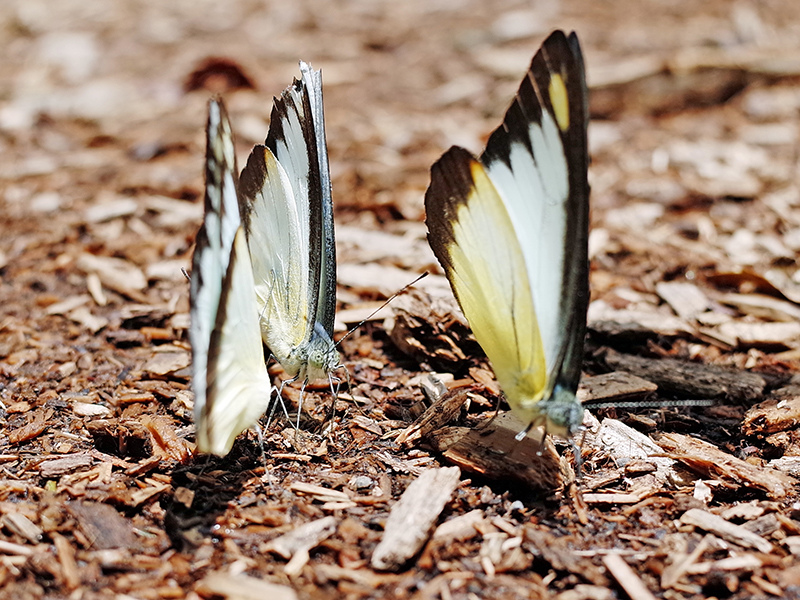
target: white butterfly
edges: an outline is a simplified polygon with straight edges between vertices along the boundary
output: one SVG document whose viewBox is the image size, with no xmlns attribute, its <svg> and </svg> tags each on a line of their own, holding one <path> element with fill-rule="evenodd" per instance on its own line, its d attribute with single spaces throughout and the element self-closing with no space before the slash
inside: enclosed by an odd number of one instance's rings
<svg viewBox="0 0 800 600">
<path fill-rule="evenodd" d="M 254 147 L 242 172 L 239 184 L 241 214 L 252 261 L 260 320 L 262 339 L 290 377 L 304 383 L 328 376 L 333 389 L 331 372 L 340 367 L 340 357 L 332 339 L 336 298 L 336 265 L 330 178 L 324 127 L 321 73 L 300 61 L 301 76 L 274 101 L 269 131 L 265 144 Z"/>
<path fill-rule="evenodd" d="M 545 41 L 535 57 L 501 126 L 493 132 L 480 160 L 460 147 L 452 147 L 432 168 L 431 183 L 425 197 L 429 243 L 446 272 L 452 288 L 475 335 L 487 355 L 513 412 L 527 425 L 520 438 L 533 426 L 544 425 L 547 432 L 569 437 L 581 427 L 583 409 L 575 394 L 580 376 L 589 292 L 587 247 L 589 210 L 587 131 L 588 107 L 582 55 L 576 35 L 556 31 Z"/>
<path fill-rule="evenodd" d="M 195 417 L 197 446 L 200 451 L 222 456 L 229 452 L 235 439 L 242 431 L 255 424 L 268 408 L 273 388 L 266 369 L 259 331 L 259 309 L 254 291 L 253 273 L 243 227 L 240 223 L 236 178 L 236 161 L 231 127 L 222 101 L 212 100 L 209 104 L 207 132 L 205 208 L 204 221 L 197 235 L 193 258 L 190 290 L 191 304 L 191 325 L 189 333 L 193 354 L 193 373 L 192 384 L 195 396 Z"/>
</svg>

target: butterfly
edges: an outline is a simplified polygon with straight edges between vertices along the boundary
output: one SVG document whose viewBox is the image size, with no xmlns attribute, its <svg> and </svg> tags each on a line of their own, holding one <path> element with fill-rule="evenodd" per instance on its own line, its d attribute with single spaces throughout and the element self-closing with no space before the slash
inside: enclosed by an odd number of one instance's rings
<svg viewBox="0 0 800 600">
<path fill-rule="evenodd" d="M 452 147 L 433 165 L 425 202 L 429 242 L 476 337 L 490 361 L 510 408 L 527 426 L 517 437 L 521 440 L 532 427 L 543 425 L 546 431 L 568 438 L 579 430 L 584 410 L 575 395 L 580 375 L 589 296 L 588 275 L 588 248 L 589 199 L 587 133 L 588 99 L 581 49 L 576 35 L 556 31 L 547 38 L 535 56 L 501 125 L 491 135 L 480 159 L 461 147 Z"/>
<path fill-rule="evenodd" d="M 324 124 L 321 72 L 300 61 L 301 79 L 296 80 L 274 101 L 269 130 L 265 143 L 254 147 L 241 174 L 239 185 L 240 211 L 250 253 L 260 316 L 260 330 L 263 341 L 289 377 L 306 383 L 327 376 L 333 389 L 332 372 L 341 367 L 340 357 L 332 338 L 336 300 L 336 264 L 331 187 Z"/>
<path fill-rule="evenodd" d="M 259 308 L 254 291 L 255 283 L 244 229 L 241 224 L 237 194 L 237 172 L 232 130 L 225 108 L 220 100 L 211 100 L 208 107 L 204 220 L 197 234 L 190 281 L 191 323 L 189 334 L 193 356 L 193 372 L 192 385 L 195 396 L 196 437 L 198 450 L 222 456 L 228 453 L 239 433 L 256 423 L 269 406 L 273 388 L 265 363 L 259 328 Z"/>
</svg>

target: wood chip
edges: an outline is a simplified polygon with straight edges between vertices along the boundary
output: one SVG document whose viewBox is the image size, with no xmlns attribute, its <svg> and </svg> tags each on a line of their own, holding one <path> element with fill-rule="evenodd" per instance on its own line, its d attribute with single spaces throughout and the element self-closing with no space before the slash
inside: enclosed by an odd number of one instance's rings
<svg viewBox="0 0 800 600">
<path fill-rule="evenodd" d="M 332 515 L 302 525 L 283 535 L 265 544 L 259 549 L 262 553 L 267 551 L 276 553 L 286 559 L 290 559 L 294 554 L 303 549 L 309 550 L 315 547 L 322 541 L 332 535 L 336 529 L 336 520 Z"/>
<path fill-rule="evenodd" d="M 767 434 L 794 429 L 800 424 L 800 395 L 791 395 L 793 396 L 771 398 L 750 408 L 745 415 L 742 424 L 742 428 L 745 435 Z"/>
<path fill-rule="evenodd" d="M 29 518 L 20 512 L 13 512 L 2 515 L 2 521 L 3 525 L 13 532 L 27 540 L 31 543 L 35 544 L 40 542 L 43 534 L 43 530 L 32 522 Z"/>
<path fill-rule="evenodd" d="M 605 361 L 611 368 L 630 372 L 656 384 L 664 391 L 686 397 L 697 398 L 724 398 L 737 401 L 745 401 L 759 398 L 763 393 L 766 382 L 760 375 L 744 371 L 666 358 L 651 359 L 632 355 L 625 355 L 609 350 L 605 355 Z"/>
<path fill-rule="evenodd" d="M 418 440 L 427 438 L 433 431 L 446 425 L 457 415 L 468 398 L 468 394 L 472 391 L 472 387 L 454 388 L 446 393 L 429 407 L 406 429 L 400 433 L 396 440 L 399 445 L 407 447 L 414 445 Z"/>
<path fill-rule="evenodd" d="M 297 593 L 290 587 L 276 584 L 257 578 L 245 575 L 235 575 L 222 572 L 212 572 L 199 581 L 195 589 L 198 593 L 209 596 L 221 597 L 228 600 L 298 600 Z"/>
<path fill-rule="evenodd" d="M 724 452 L 713 445 L 698 439 L 676 433 L 659 435 L 658 442 L 669 454 L 674 459 L 683 463 L 693 470 L 707 477 L 731 481 L 743 486 L 761 489 L 773 498 L 783 498 L 795 488 L 796 482 L 792 477 L 776 469 L 756 466 Z"/>
<path fill-rule="evenodd" d="M 95 549 L 134 548 L 138 546 L 133 530 L 132 524 L 112 507 L 102 503 L 81 501 L 67 503 L 67 510 L 76 519 L 81 530 Z"/>
<path fill-rule="evenodd" d="M 92 254 L 84 253 L 79 256 L 75 265 L 84 272 L 97 274 L 104 286 L 135 300 L 143 300 L 141 292 L 147 287 L 147 279 L 140 268 L 124 259 L 106 256 L 97 256 Z"/>
<path fill-rule="evenodd" d="M 616 419 L 606 418 L 601 423 L 596 433 L 587 434 L 585 443 L 608 453 L 615 461 L 617 465 L 623 466 L 635 459 L 646 459 L 656 466 L 655 476 L 660 482 L 665 482 L 676 477 L 673 467 L 674 463 L 672 459 L 660 456 L 664 454 L 664 450 L 647 436 Z"/>
<path fill-rule="evenodd" d="M 447 467 L 440 469 L 431 469 L 424 472 L 410 484 L 396 504 L 391 509 L 382 539 L 374 551 L 371 560 L 372 567 L 378 570 L 395 570 L 401 567 L 422 548 L 441 512 L 458 485 L 461 472 L 457 467 Z"/>
<path fill-rule="evenodd" d="M 519 442 L 515 437 L 524 427 L 514 415 L 508 412 L 500 415 L 489 424 L 480 428 L 448 427 L 438 430 L 429 436 L 429 442 L 438 450 L 442 452 L 447 460 L 464 470 L 497 480 L 513 479 L 532 490 L 549 492 L 561 486 L 563 481 L 560 460 L 552 441 L 547 436 L 543 443 L 531 436 L 542 434 L 539 428 Z"/>
<path fill-rule="evenodd" d="M 616 371 L 600 375 L 582 378 L 576 395 L 579 401 L 583 403 L 591 402 L 596 403 L 602 401 L 612 401 L 632 400 L 644 397 L 657 391 L 658 385 L 632 374 L 622 371 Z"/>
<path fill-rule="evenodd" d="M 684 281 L 670 281 L 656 283 L 656 291 L 663 300 L 668 303 L 678 316 L 684 319 L 691 319 L 703 312 L 710 306 L 710 301 L 703 291 L 694 284 Z"/>
<path fill-rule="evenodd" d="M 44 461 L 39 464 L 39 470 L 42 477 L 49 478 L 56 477 L 82 469 L 91 466 L 94 462 L 93 458 L 89 455 L 85 453 L 73 454 L 60 458 Z"/>
<path fill-rule="evenodd" d="M 77 588 L 81 583 L 76 561 L 74 549 L 68 540 L 57 532 L 50 533 L 56 549 L 65 587 L 70 590 Z"/>
<path fill-rule="evenodd" d="M 764 553 L 770 553 L 775 549 L 769 541 L 741 526 L 733 524 L 718 516 L 701 509 L 690 509 L 683 514 L 679 520 L 683 523 L 691 525 L 718 536 L 725 540 L 743 547 L 752 548 Z"/>
<path fill-rule="evenodd" d="M 602 557 L 603 563 L 614 578 L 625 591 L 632 600 L 656 600 L 654 595 L 650 592 L 641 579 L 631 568 L 619 554 L 609 554 Z"/>
</svg>

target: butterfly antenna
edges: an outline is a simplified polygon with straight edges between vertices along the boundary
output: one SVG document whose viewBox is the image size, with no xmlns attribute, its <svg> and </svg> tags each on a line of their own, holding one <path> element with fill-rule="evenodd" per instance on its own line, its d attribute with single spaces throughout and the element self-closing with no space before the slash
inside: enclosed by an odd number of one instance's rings
<svg viewBox="0 0 800 600">
<path fill-rule="evenodd" d="M 429 272 L 425 271 L 415 279 L 393 294 L 367 317 L 352 328 L 341 338 L 335 343 L 335 347 L 337 347 L 347 338 L 358 329 L 372 318 L 376 314 L 385 307 L 398 296 L 405 292 L 422 279 L 428 276 Z"/>
</svg>

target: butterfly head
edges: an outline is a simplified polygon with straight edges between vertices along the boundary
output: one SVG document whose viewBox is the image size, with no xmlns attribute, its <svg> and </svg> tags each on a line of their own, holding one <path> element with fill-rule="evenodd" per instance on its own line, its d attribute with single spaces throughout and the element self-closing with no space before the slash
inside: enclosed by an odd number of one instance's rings
<svg viewBox="0 0 800 600">
<path fill-rule="evenodd" d="M 340 356 L 333 341 L 323 325 L 317 322 L 310 338 L 307 342 L 295 348 L 285 362 L 289 365 L 298 365 L 295 373 L 301 381 L 314 381 L 325 377 L 340 364 Z"/>
<path fill-rule="evenodd" d="M 554 434 L 569 440 L 581 430 L 584 413 L 584 409 L 581 403 L 576 399 L 575 392 L 557 383 L 550 397 L 539 402 L 537 407 L 542 415 L 545 422 L 545 429 L 547 433 Z"/>
</svg>

